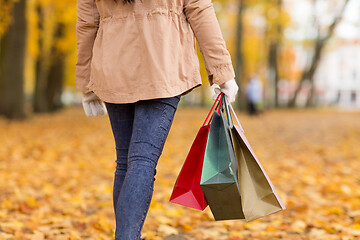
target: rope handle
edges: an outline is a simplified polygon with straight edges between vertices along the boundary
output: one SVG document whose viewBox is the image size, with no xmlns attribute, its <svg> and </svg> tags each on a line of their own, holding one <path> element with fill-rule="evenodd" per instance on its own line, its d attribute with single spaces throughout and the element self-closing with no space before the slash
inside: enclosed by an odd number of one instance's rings
<svg viewBox="0 0 360 240">
<path fill-rule="evenodd" d="M 202 126 L 206 126 L 205 125 L 208 120 L 211 114 L 211 117 L 209 121 L 210 122 L 211 122 L 212 116 L 212 114 L 215 107 L 215 111 L 217 111 L 216 109 L 219 107 L 222 99 L 222 93 L 220 93 L 217 97 L 213 105 L 212 106 L 212 107 L 207 116 Z M 220 97 L 220 101 L 218 103 L 218 101 Z M 220 107 L 219 110 L 220 112 Z"/>
<path fill-rule="evenodd" d="M 226 95 L 224 95 L 222 103 L 222 107 L 225 106 L 225 110 L 227 118 L 228 124 L 231 128 L 233 125 L 232 118 L 228 108 L 228 101 Z M 222 111 L 224 111 L 223 109 Z"/>
<path fill-rule="evenodd" d="M 225 98 L 226 109 L 228 110 L 228 108 L 230 108 L 232 113 L 233 113 L 233 117 L 234 116 L 239 127 L 242 132 L 244 132 L 244 131 L 241 124 L 240 123 L 233 108 L 231 104 L 229 103 L 227 98 Z M 233 123 L 231 115 L 231 114 L 230 112 L 231 126 L 229 123 L 230 127 L 233 127 Z"/>
<path fill-rule="evenodd" d="M 222 93 L 218 94 L 221 95 L 220 100 L 219 98 L 219 103 L 217 105 L 215 109 L 215 111 L 218 111 L 216 112 L 220 113 L 221 107 L 221 103 L 223 99 L 224 94 Z M 217 109 L 218 107 L 218 110 L 216 110 Z"/>
</svg>

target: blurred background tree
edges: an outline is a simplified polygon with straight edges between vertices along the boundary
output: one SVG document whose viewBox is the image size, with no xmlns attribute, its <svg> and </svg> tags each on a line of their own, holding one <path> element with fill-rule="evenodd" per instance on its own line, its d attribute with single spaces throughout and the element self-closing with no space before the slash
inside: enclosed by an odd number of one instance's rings
<svg viewBox="0 0 360 240">
<path fill-rule="evenodd" d="M 316 104 L 315 100 L 316 98 L 315 94 L 314 79 L 314 75 L 316 71 L 320 61 L 324 48 L 329 40 L 333 35 L 336 27 L 339 24 L 349 0 L 344 0 L 344 2 L 340 8 L 334 8 L 335 14 L 333 13 L 331 14 L 335 16 L 328 26 L 321 26 L 319 23 L 316 8 L 316 4 L 320 1 L 312 0 L 313 10 L 313 26 L 316 32 L 316 37 L 313 44 L 312 57 L 309 63 L 305 68 L 302 73 L 297 87 L 294 94 L 289 102 L 289 107 L 295 107 L 297 97 L 304 81 L 308 80 L 310 84 L 310 93 L 307 100 L 306 105 L 308 107 L 312 107 Z M 333 1 L 328 1 L 328 4 L 333 4 L 333 6 L 339 5 Z"/>
<path fill-rule="evenodd" d="M 47 112 L 56 110 L 62 107 L 61 97 L 65 81 L 66 61 L 67 56 L 74 50 L 74 41 L 76 41 L 71 35 L 69 28 L 73 29 L 75 23 L 76 15 L 74 1 L 62 1 L 41 0 L 32 2 L 30 13 L 34 14 L 35 21 L 32 26 L 34 36 L 33 41 L 29 44 L 34 46 L 34 51 L 32 57 L 34 61 L 35 69 L 34 77 L 35 81 L 34 89 L 33 104 L 34 112 Z"/>
<path fill-rule="evenodd" d="M 25 14 L 26 10 L 26 0 L 17 1 L 7 0 L 1 0 L 0 3 L 1 8 L 0 45 L 0 114 L 2 114 L 8 118 L 25 118 L 26 116 L 24 105 L 24 94 L 23 90 L 24 80 L 24 67 L 25 51 L 27 31 L 27 27 Z"/>
</svg>

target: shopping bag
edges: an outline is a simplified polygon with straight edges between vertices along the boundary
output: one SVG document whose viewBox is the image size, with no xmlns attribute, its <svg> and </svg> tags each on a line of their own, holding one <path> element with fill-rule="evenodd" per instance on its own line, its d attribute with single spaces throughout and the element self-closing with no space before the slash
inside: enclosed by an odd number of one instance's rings
<svg viewBox="0 0 360 240">
<path fill-rule="evenodd" d="M 241 199 L 239 189 L 237 174 L 237 165 L 233 148 L 231 141 L 229 126 L 226 122 L 227 120 L 220 109 L 218 112 L 214 111 L 212 120 L 210 126 L 205 152 L 200 185 L 203 192 L 208 203 L 215 220 L 244 219 L 245 217 L 241 205 Z"/>
<path fill-rule="evenodd" d="M 220 102 L 219 101 L 220 94 L 215 101 L 202 126 L 198 132 L 192 145 L 174 186 L 172 194 L 170 198 L 170 202 L 176 203 L 185 206 L 201 210 L 204 210 L 208 205 L 204 197 L 204 195 L 200 187 L 200 181 L 206 144 L 210 127 L 210 123 L 206 123 L 213 112 L 213 109 L 219 107 Z"/>
<path fill-rule="evenodd" d="M 238 166 L 238 174 L 237 172 L 240 193 L 241 195 L 241 203 L 244 215 L 247 222 L 254 220 L 285 209 L 284 205 L 277 194 L 273 185 L 261 164 L 260 163 L 252 149 L 249 142 L 245 136 L 244 131 L 232 107 L 225 97 L 226 111 L 230 124 L 230 128 L 233 145 Z M 231 115 L 229 108 L 230 108 L 236 120 L 238 125 L 233 125 Z"/>
</svg>

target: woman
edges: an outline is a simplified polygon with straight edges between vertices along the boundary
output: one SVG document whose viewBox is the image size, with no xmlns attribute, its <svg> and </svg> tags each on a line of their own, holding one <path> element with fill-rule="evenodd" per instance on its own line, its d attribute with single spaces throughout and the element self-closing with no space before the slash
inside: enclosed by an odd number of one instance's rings
<svg viewBox="0 0 360 240">
<path fill-rule="evenodd" d="M 210 0 L 77 0 L 77 23 L 76 28 L 78 53 L 76 67 L 76 86 L 83 94 L 83 107 L 87 116 L 96 116 L 108 113 L 115 141 L 117 158 L 113 189 L 113 200 L 116 223 L 115 240 L 138 240 L 152 197 L 157 162 L 161 154 L 181 96 L 201 85 L 201 81 L 194 34 L 199 43 L 204 59 L 210 85 L 215 86 L 217 93 L 222 90 L 233 102 L 238 88 L 234 79 L 234 71 L 229 53 L 226 48 L 212 4 Z"/>
</svg>

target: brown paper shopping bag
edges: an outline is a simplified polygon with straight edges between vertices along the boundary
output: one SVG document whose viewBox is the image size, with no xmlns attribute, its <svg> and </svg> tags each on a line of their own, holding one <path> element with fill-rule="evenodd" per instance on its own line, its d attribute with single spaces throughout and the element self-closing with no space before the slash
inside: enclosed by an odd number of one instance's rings
<svg viewBox="0 0 360 240">
<path fill-rule="evenodd" d="M 241 203 L 244 215 L 247 222 L 260 218 L 265 216 L 285 209 L 284 205 L 277 194 L 274 187 L 264 169 L 251 148 L 250 144 L 245 136 L 244 131 L 231 105 L 230 105 L 225 98 L 226 109 L 228 117 L 230 120 L 230 128 L 233 145 L 238 166 L 238 176 L 239 188 L 241 195 Z M 234 125 L 232 122 L 231 115 L 229 110 L 230 108 L 236 120 L 238 125 Z"/>
</svg>

